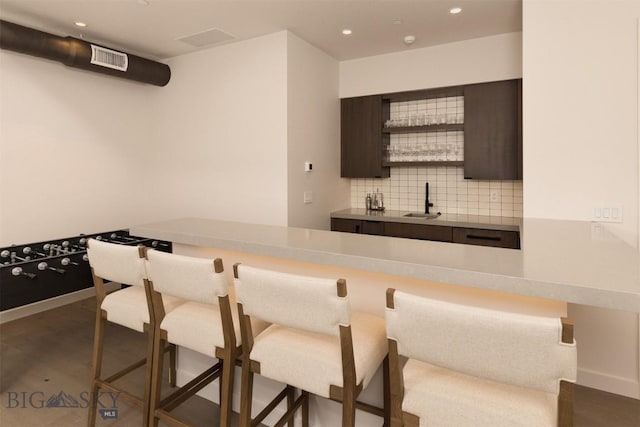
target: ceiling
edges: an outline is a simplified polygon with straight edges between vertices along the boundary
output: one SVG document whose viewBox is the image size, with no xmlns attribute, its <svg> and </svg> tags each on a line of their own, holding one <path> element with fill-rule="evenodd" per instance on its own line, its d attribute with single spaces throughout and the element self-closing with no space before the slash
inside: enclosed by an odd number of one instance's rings
<svg viewBox="0 0 640 427">
<path fill-rule="evenodd" d="M 234 38 L 217 44 L 231 43 L 287 29 L 339 60 L 345 60 L 522 30 L 522 0 L 308 0 L 33 0 L 0 0 L 0 19 L 63 36 L 69 35 L 153 59 L 161 60 L 213 46 L 196 47 L 176 39 L 214 29 L 223 30 Z M 417 39 L 410 47 L 402 43 L 405 35 L 413 35 Z M 456 15 L 449 14 L 449 9 L 455 6 L 462 7 L 462 12 Z M 82 29 L 74 25 L 75 20 L 85 22 L 88 26 Z M 347 37 L 340 32 L 349 27 L 354 33 Z"/>
</svg>

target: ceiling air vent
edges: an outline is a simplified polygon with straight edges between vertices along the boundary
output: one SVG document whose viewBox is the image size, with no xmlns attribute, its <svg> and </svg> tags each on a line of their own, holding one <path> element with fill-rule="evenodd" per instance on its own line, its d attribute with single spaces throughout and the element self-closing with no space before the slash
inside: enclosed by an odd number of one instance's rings
<svg viewBox="0 0 640 427">
<path fill-rule="evenodd" d="M 91 64 L 97 65 L 126 72 L 128 68 L 128 55 L 124 53 L 116 51 L 99 46 L 91 44 L 92 55 L 91 58 Z"/>
<path fill-rule="evenodd" d="M 195 47 L 201 47 L 210 46 L 221 43 L 231 40 L 235 39 L 235 36 L 216 28 L 214 28 L 195 34 L 179 38 L 175 40 L 183 42 Z"/>
</svg>

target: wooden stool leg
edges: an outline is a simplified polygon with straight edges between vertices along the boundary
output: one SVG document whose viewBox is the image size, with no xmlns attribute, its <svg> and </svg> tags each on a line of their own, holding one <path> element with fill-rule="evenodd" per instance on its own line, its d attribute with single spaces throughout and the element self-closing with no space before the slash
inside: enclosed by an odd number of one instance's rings
<svg viewBox="0 0 640 427">
<path fill-rule="evenodd" d="M 161 331 L 156 330 L 154 334 L 153 357 L 152 365 L 150 394 L 148 415 L 149 419 L 148 424 L 150 426 L 157 427 L 159 419 L 155 415 L 155 411 L 158 407 L 161 399 L 162 378 L 163 372 L 164 350 L 166 343 L 161 336 Z"/>
<path fill-rule="evenodd" d="M 177 376 L 177 370 L 176 366 L 177 360 L 176 354 L 177 348 L 175 344 L 170 344 L 169 351 L 170 363 L 170 367 L 169 378 L 171 388 L 176 388 Z"/>
<path fill-rule="evenodd" d="M 222 405 L 223 385 L 223 379 L 221 375 L 218 379 L 219 396 L 218 403 L 220 406 L 222 412 Z M 224 374 L 224 360 L 219 358 L 217 359 L 219 363 L 223 363 L 223 376 Z"/>
<path fill-rule="evenodd" d="M 96 319 L 94 337 L 94 344 L 92 362 L 92 379 L 90 395 L 90 399 L 88 417 L 88 426 L 94 426 L 96 422 L 97 400 L 98 387 L 97 382 L 101 375 L 102 360 L 104 343 L 104 333 L 106 321 L 99 306 L 96 311 Z"/>
<path fill-rule="evenodd" d="M 148 341 L 146 357 L 145 372 L 145 385 L 143 407 L 143 427 L 148 425 L 150 407 L 153 367 L 153 359 L 156 357 L 154 353 L 154 332 L 150 327 L 147 332 L 148 336 Z M 162 357 L 164 353 L 160 352 L 160 357 Z"/>
<path fill-rule="evenodd" d="M 309 427 L 309 393 L 305 391 L 301 391 L 304 398 L 301 411 L 302 411 L 302 426 L 305 427 Z"/>
<path fill-rule="evenodd" d="M 388 343 L 389 352 L 388 355 L 388 373 L 385 374 L 385 379 L 388 379 L 389 383 L 389 391 L 390 395 L 389 404 L 389 409 L 391 420 L 391 427 L 403 427 L 403 416 L 402 405 L 404 389 L 403 380 L 403 369 L 401 365 L 397 347 L 397 342 L 389 338 Z"/>
<path fill-rule="evenodd" d="M 222 370 L 222 376 L 219 380 L 221 385 L 220 390 L 220 426 L 226 426 L 230 425 L 231 421 L 234 375 L 235 362 L 233 357 L 230 353 L 222 362 L 223 363 Z"/>
<path fill-rule="evenodd" d="M 383 398 L 384 420 L 384 427 L 391 427 L 391 396 L 390 373 L 390 364 L 389 355 L 387 355 L 383 361 Z"/>
<path fill-rule="evenodd" d="M 251 427 L 251 408 L 252 404 L 253 372 L 250 371 L 250 364 L 248 358 L 243 361 L 242 371 L 241 392 L 240 427 Z"/>
<path fill-rule="evenodd" d="M 356 411 L 355 398 L 356 393 L 354 389 L 350 388 L 343 388 L 343 398 L 342 407 L 343 405 L 342 426 L 345 427 L 355 427 L 355 415 Z"/>
<path fill-rule="evenodd" d="M 292 408 L 295 401 L 295 389 L 292 387 L 290 387 L 288 392 L 287 395 L 287 411 L 288 411 Z M 294 427 L 294 416 L 292 416 L 287 423 L 288 427 Z"/>
</svg>

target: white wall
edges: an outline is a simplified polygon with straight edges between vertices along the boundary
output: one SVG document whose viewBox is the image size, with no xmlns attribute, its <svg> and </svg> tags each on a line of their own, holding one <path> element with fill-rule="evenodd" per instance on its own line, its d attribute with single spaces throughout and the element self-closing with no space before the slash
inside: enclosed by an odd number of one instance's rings
<svg viewBox="0 0 640 427">
<path fill-rule="evenodd" d="M 638 338 L 639 334 L 637 313 L 609 310 L 568 304 L 568 315 L 575 325 L 575 337 L 578 344 L 578 383 L 591 387 L 635 398 L 640 398 L 640 393 L 638 379 Z"/>
<path fill-rule="evenodd" d="M 640 14 L 640 3 L 633 0 L 609 1 L 525 0 L 523 10 L 524 206 L 524 216 L 584 220 L 590 220 L 591 207 L 598 203 L 615 203 L 624 205 L 624 223 L 611 227 L 631 244 L 637 245 L 638 227 L 639 168 L 638 163 L 638 46 L 637 21 Z M 569 314 L 576 324 L 575 332 L 579 347 L 579 383 L 634 397 L 639 397 L 638 314 L 569 305 Z"/>
<path fill-rule="evenodd" d="M 179 216 L 196 216 L 272 224 L 287 225 L 287 32 L 275 34 L 171 59 L 172 78 L 168 86 L 161 88 L 68 68 L 58 63 L 0 50 L 0 246 L 127 227 L 132 224 Z"/>
<path fill-rule="evenodd" d="M 612 226 L 630 242 L 637 243 L 638 225 L 637 59 L 638 55 L 637 19 L 640 14 L 640 1 L 626 0 L 613 2 L 605 0 L 578 2 L 567 0 L 548 1 L 524 0 L 523 70 L 524 130 L 524 216 L 531 217 L 590 220 L 593 206 L 599 203 L 623 204 L 624 216 L 622 226 Z"/>
<path fill-rule="evenodd" d="M 322 229 L 330 230 L 330 212 L 349 206 L 349 180 L 340 178 L 340 105 L 338 95 L 338 61 L 291 33 L 288 33 L 287 41 L 288 85 L 287 93 L 288 165 L 288 226 Z M 304 191 L 312 191 L 312 204 L 303 204 L 303 195 Z M 304 172 L 304 161 L 312 161 L 313 172 Z"/>
<path fill-rule="evenodd" d="M 409 48 L 405 51 L 340 62 L 340 98 L 382 93 L 440 87 L 471 83 L 518 78 L 522 76 L 521 49 L 522 33 L 510 33 L 417 49 Z"/>
<path fill-rule="evenodd" d="M 138 186 L 143 177 L 149 142 L 150 115 L 148 105 L 150 95 L 160 88 L 70 68 L 55 62 L 2 50 L 0 54 L 0 245 L 18 244 L 125 227 L 146 220 L 143 204 L 144 191 Z"/>
<path fill-rule="evenodd" d="M 177 57 L 167 61 L 172 69 L 172 79 L 168 86 L 155 94 L 149 107 L 153 112 L 153 150 L 148 153 L 151 164 L 149 173 L 154 183 L 149 199 L 155 209 L 150 215 L 160 219 L 191 216 L 279 225 L 287 225 L 287 32 L 279 32 L 274 34 Z"/>
</svg>

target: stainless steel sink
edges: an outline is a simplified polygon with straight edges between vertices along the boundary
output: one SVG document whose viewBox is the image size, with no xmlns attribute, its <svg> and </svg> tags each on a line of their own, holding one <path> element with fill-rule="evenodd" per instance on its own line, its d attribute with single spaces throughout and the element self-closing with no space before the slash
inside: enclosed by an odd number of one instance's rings
<svg viewBox="0 0 640 427">
<path fill-rule="evenodd" d="M 428 213 L 430 214 L 412 212 L 411 213 L 405 214 L 404 217 L 419 218 L 429 219 L 433 219 L 438 217 L 441 215 L 438 213 Z"/>
</svg>

